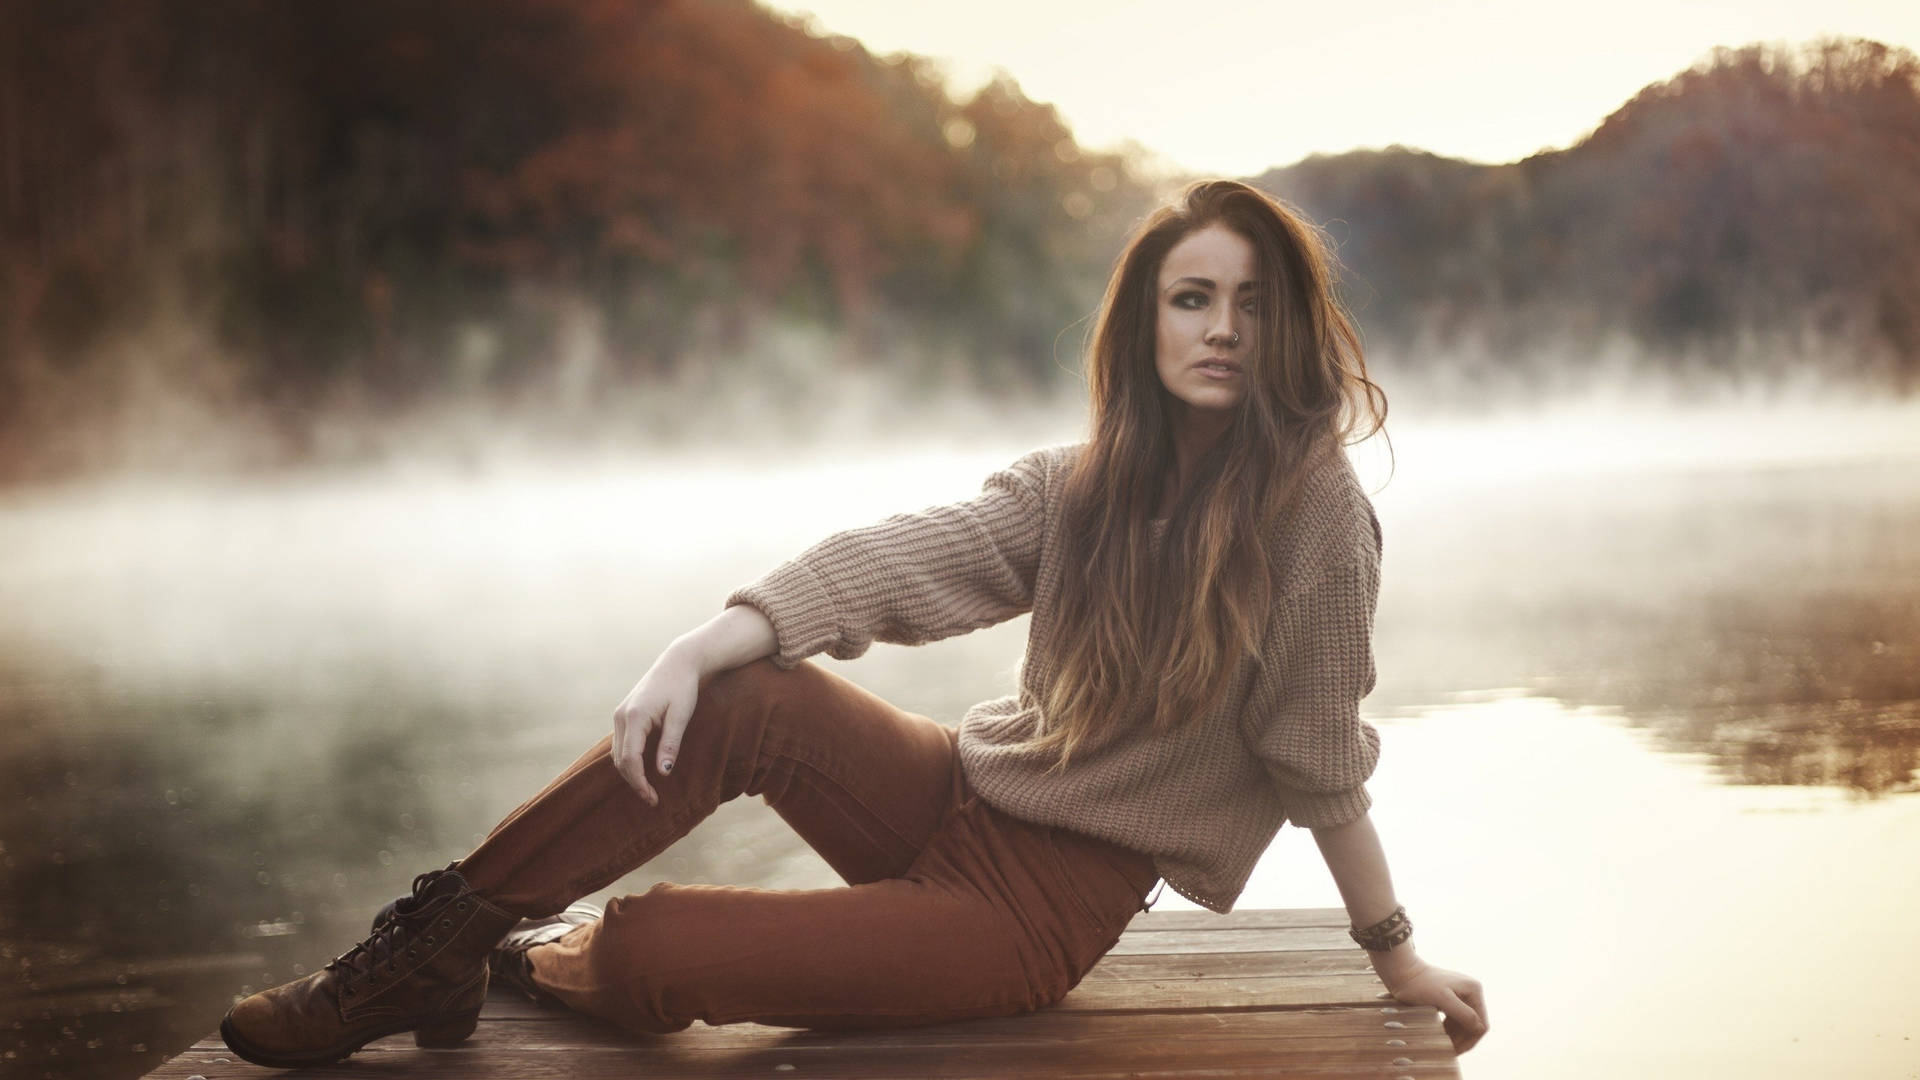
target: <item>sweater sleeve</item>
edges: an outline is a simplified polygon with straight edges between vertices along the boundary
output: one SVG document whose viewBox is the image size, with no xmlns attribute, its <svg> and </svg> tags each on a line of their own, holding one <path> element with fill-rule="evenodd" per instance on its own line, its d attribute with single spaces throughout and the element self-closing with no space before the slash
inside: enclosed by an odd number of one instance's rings
<svg viewBox="0 0 1920 1080">
<path fill-rule="evenodd" d="M 762 611 L 773 625 L 777 639 L 776 666 L 787 669 L 822 651 L 841 660 L 861 656 L 875 640 L 914 646 L 998 623 L 1030 610 L 1041 542 L 1045 476 L 1043 451 L 1034 451 L 986 479 L 980 494 L 968 500 L 892 516 L 874 524 L 833 534 L 726 597 L 725 607 L 746 603 Z"/>
<path fill-rule="evenodd" d="M 1313 582 L 1283 597 L 1275 606 L 1243 731 L 1251 748 L 1268 768 L 1289 821 L 1306 828 L 1334 827 L 1359 818 L 1371 805 L 1364 785 L 1378 760 L 1378 731 L 1359 717 L 1359 704 L 1376 682 L 1370 637 L 1380 578 L 1377 549 L 1317 574 Z"/>
</svg>

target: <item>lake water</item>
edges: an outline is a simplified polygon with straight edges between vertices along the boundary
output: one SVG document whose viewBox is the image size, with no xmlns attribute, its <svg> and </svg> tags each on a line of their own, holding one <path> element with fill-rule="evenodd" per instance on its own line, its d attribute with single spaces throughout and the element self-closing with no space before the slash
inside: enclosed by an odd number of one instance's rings
<svg viewBox="0 0 1920 1080">
<path fill-rule="evenodd" d="M 1497 1030 L 1462 1063 L 1468 1077 L 1920 1077 L 1920 1015 L 1910 997 L 1920 929 L 1910 915 L 1920 876 L 1920 408 L 1887 405 L 1660 412 L 1621 408 L 1396 428 L 1393 477 L 1375 495 L 1387 541 L 1376 646 L 1382 682 L 1366 708 L 1384 735 L 1373 811 L 1426 956 L 1483 978 Z M 611 708 L 670 638 L 713 613 L 728 590 L 833 529 L 976 492 L 982 478 L 1034 443 L 1072 438 L 1072 424 L 959 449 L 892 445 L 882 453 L 654 454 L 620 460 L 282 475 L 239 482 L 121 479 L 0 495 L 0 810 L 0 1019 L 6 1075 L 133 1076 L 213 1028 L 233 993 L 300 975 L 357 940 L 373 907 L 451 858 L 608 728 Z M 918 650 L 882 646 L 839 670 L 903 707 L 952 722 L 973 702 L 1010 690 L 1026 624 L 1022 620 Z M 663 879 L 802 888 L 834 879 L 762 806 L 731 805 L 620 890 Z M 1256 872 L 1242 906 L 1337 905 L 1308 835 L 1285 830 Z M 1354 456 L 1375 485 L 1388 478 L 1384 452 L 1367 445 Z"/>
</svg>

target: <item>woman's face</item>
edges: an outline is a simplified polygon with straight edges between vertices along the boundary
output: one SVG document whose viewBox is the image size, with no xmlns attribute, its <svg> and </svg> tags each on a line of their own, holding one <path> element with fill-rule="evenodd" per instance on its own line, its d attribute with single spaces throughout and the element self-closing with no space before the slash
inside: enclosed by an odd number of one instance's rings
<svg viewBox="0 0 1920 1080">
<path fill-rule="evenodd" d="M 1246 361 L 1253 353 L 1258 324 L 1255 308 L 1255 253 L 1250 241 L 1218 221 L 1188 234 L 1169 250 L 1159 269 L 1156 303 L 1156 373 L 1167 392 L 1190 409 L 1211 412 L 1234 409 L 1246 392 Z"/>
</svg>

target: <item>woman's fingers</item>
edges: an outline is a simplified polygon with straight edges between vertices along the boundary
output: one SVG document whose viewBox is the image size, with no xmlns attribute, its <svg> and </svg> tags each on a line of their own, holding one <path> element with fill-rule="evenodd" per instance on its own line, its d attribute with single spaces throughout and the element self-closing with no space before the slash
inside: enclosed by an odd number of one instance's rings
<svg viewBox="0 0 1920 1080">
<path fill-rule="evenodd" d="M 1443 1013 L 1466 1026 L 1470 1030 L 1478 1031 L 1483 1025 L 1478 1014 L 1450 988 L 1442 988 L 1439 995 L 1440 999 L 1438 1006 Z"/>
<path fill-rule="evenodd" d="M 1490 1028 L 1490 1018 L 1485 1003 L 1483 989 L 1478 982 L 1471 980 L 1459 991 L 1459 995 L 1475 1012 L 1481 1024 L 1482 1034 Z"/>
<path fill-rule="evenodd" d="M 693 710 L 692 701 L 682 699 L 671 702 L 667 708 L 656 758 L 657 771 L 663 776 L 671 773 L 678 756 L 680 745 Z"/>
<path fill-rule="evenodd" d="M 625 703 L 615 713 L 615 731 L 612 752 L 615 768 L 631 787 L 651 806 L 658 806 L 658 795 L 647 781 L 645 774 L 644 749 L 652 724 L 651 717 L 636 713 Z"/>
<path fill-rule="evenodd" d="M 1464 1052 L 1472 1047 L 1486 1031 L 1486 1026 L 1481 1016 L 1450 988 L 1442 988 L 1439 995 L 1438 1007 L 1448 1020 L 1445 1026 L 1457 1052 Z"/>
<path fill-rule="evenodd" d="M 1464 1054 L 1473 1048 L 1481 1038 L 1480 1034 L 1469 1032 L 1465 1026 L 1459 1022 L 1443 1016 L 1443 1031 L 1447 1035 L 1456 1054 Z"/>
</svg>

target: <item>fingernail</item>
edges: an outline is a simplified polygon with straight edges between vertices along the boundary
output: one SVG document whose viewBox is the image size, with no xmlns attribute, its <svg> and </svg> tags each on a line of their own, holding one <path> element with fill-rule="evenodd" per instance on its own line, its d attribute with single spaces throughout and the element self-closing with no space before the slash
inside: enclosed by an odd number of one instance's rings
<svg viewBox="0 0 1920 1080">
<path fill-rule="evenodd" d="M 660 770 L 663 774 L 672 772 L 674 764 L 673 760 L 669 759 L 662 762 L 660 766 Z"/>
</svg>

